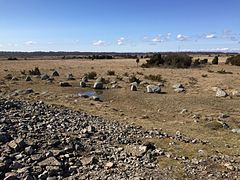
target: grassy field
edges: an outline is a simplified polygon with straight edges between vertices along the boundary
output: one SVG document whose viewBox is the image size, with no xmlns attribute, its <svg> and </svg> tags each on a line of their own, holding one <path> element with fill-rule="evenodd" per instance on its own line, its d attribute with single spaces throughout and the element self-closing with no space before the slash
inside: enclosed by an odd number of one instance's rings
<svg viewBox="0 0 240 180">
<path fill-rule="evenodd" d="M 8 96 L 17 90 L 32 88 L 36 94 L 12 97 L 18 99 L 25 99 L 33 101 L 37 100 L 41 100 L 51 104 L 63 105 L 78 110 L 109 119 L 127 122 L 143 126 L 147 129 L 156 128 L 173 135 L 178 131 L 189 137 L 208 141 L 209 143 L 205 145 L 199 144 L 188 144 L 168 139 L 163 140 L 155 139 L 151 139 L 145 140 L 154 142 L 160 148 L 165 149 L 175 154 L 192 158 L 198 155 L 199 150 L 203 150 L 206 157 L 218 153 L 231 156 L 240 156 L 240 145 L 239 134 L 232 133 L 231 128 L 240 128 L 240 97 L 235 96 L 223 98 L 216 97 L 212 87 L 220 87 L 225 89 L 229 94 L 234 90 L 240 90 L 239 67 L 224 64 L 226 57 L 220 57 L 220 65 L 207 65 L 201 68 L 183 69 L 150 68 L 146 69 L 138 67 L 134 59 L 98 60 L 36 60 L 0 61 L 0 77 L 1 83 L 0 88 L 1 96 Z M 92 91 L 93 80 L 88 83 L 89 87 L 85 88 L 80 88 L 79 83 L 84 74 L 92 71 L 96 71 L 98 77 L 101 76 L 110 81 L 116 80 L 121 88 L 114 89 L 108 84 L 109 89 L 102 90 L 100 95 L 103 102 L 98 102 L 78 97 L 77 93 L 81 92 Z M 144 76 L 160 74 L 166 82 L 162 90 L 165 93 L 159 94 L 148 94 L 144 85 L 139 86 L 138 91 L 130 91 L 129 78 L 126 74 L 130 76 L 134 74 L 137 78 L 150 84 L 156 84 L 159 83 L 145 79 Z M 41 72 L 51 75 L 52 69 L 55 69 L 61 74 L 50 84 L 34 76 L 30 82 L 26 82 L 19 71 L 35 69 L 33 68 L 38 66 Z M 217 121 L 220 113 L 225 113 L 230 116 L 225 121 L 231 127 L 227 129 L 218 127 Z M 173 166 L 180 168 L 175 172 L 181 174 L 181 164 L 177 163 L 173 160 L 159 159 L 160 162 L 164 167 Z M 76 79 L 68 82 L 73 86 L 65 88 L 59 86 L 59 81 L 65 81 L 67 73 L 72 73 Z M 186 93 L 176 93 L 171 87 L 177 83 L 182 83 L 186 89 Z M 4 80 L 4 75 L 11 74 L 19 78 L 19 81 L 8 81 Z M 108 70 L 114 70 L 116 75 L 112 76 L 107 75 Z M 223 70 L 233 74 L 223 74 L 216 72 Z M 142 58 L 140 64 L 146 62 Z M 180 113 L 184 109 L 188 111 L 184 113 Z M 176 143 L 173 147 L 172 142 Z"/>
</svg>

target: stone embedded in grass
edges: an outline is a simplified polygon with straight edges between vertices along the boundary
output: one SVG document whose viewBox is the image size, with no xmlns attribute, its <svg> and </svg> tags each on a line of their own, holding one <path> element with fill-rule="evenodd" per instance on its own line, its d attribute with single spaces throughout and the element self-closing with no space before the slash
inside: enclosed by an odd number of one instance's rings
<svg viewBox="0 0 240 180">
<path fill-rule="evenodd" d="M 25 81 L 32 81 L 31 77 L 29 76 L 28 75 L 25 79 Z"/>
<path fill-rule="evenodd" d="M 240 134 L 240 128 L 238 128 L 230 130 L 234 133 L 236 133 Z"/>
<path fill-rule="evenodd" d="M 58 84 L 62 87 L 71 87 L 72 85 L 67 82 L 61 82 Z"/>
<path fill-rule="evenodd" d="M 46 74 L 42 74 L 44 75 L 41 75 L 41 80 L 48 80 L 49 78 L 50 77 Z"/>
<path fill-rule="evenodd" d="M 80 81 L 80 87 L 86 87 L 86 82 L 82 81 Z"/>
<path fill-rule="evenodd" d="M 11 80 L 14 81 L 18 81 L 19 79 L 17 77 L 13 76 Z"/>
<path fill-rule="evenodd" d="M 218 88 L 216 92 L 216 97 L 225 97 L 229 95 L 222 89 Z"/>
<path fill-rule="evenodd" d="M 137 91 L 137 86 L 134 84 L 132 84 L 131 87 L 131 91 Z"/>
<path fill-rule="evenodd" d="M 69 73 L 67 76 L 67 80 L 75 80 L 74 76 L 72 75 L 74 74 Z"/>
<path fill-rule="evenodd" d="M 8 75 L 4 76 L 4 79 L 9 80 L 10 80 L 14 77 L 13 76 L 12 74 L 6 74 Z"/>
<path fill-rule="evenodd" d="M 92 96 L 91 99 L 95 101 L 100 101 L 100 97 L 98 96 Z"/>
<path fill-rule="evenodd" d="M 106 80 L 102 77 L 98 77 L 96 80 L 96 82 L 104 82 Z"/>
<path fill-rule="evenodd" d="M 85 83 L 88 82 L 88 77 L 87 76 L 83 76 L 82 80 L 80 81 Z"/>
<path fill-rule="evenodd" d="M 184 88 L 177 88 L 173 90 L 176 92 L 179 93 L 186 91 L 185 90 Z"/>
<path fill-rule="evenodd" d="M 30 94 L 34 92 L 32 88 L 28 88 L 22 93 L 25 94 Z"/>
<path fill-rule="evenodd" d="M 206 127 L 212 130 L 218 130 L 224 128 L 229 128 L 228 124 L 224 123 L 226 122 L 218 121 L 212 121 L 214 122 L 210 122 L 205 125 L 205 127 Z"/>
<path fill-rule="evenodd" d="M 104 87 L 103 86 L 103 82 L 99 81 L 96 81 L 94 84 L 93 88 L 96 89 L 103 89 Z"/>
<path fill-rule="evenodd" d="M 174 85 L 171 87 L 173 87 L 175 92 L 180 93 L 185 91 L 185 90 L 184 86 L 180 83 Z"/>
<path fill-rule="evenodd" d="M 178 83 L 172 86 L 174 89 L 180 88 L 184 88 L 184 86 L 180 83 Z"/>
<path fill-rule="evenodd" d="M 59 76 L 59 75 L 58 71 L 54 70 L 52 73 L 52 75 L 53 77 L 58 76 Z"/>
<path fill-rule="evenodd" d="M 159 86 L 153 85 L 148 85 L 147 88 L 147 92 L 150 93 L 160 93 L 161 92 L 161 88 Z"/>
</svg>

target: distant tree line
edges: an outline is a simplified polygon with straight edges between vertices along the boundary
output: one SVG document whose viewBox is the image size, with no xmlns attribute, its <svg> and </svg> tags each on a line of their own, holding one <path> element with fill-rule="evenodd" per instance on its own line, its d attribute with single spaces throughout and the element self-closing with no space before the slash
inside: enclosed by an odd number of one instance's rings
<svg viewBox="0 0 240 180">
<path fill-rule="evenodd" d="M 77 56 L 75 57 L 84 56 L 103 55 L 110 55 L 116 57 L 120 57 L 131 58 L 135 59 L 138 57 L 144 58 L 148 58 L 154 55 L 155 54 L 154 52 L 142 53 L 141 52 L 137 53 L 128 53 L 122 52 L 124 53 L 110 52 L 103 52 L 99 53 L 93 52 L 81 52 L 75 51 L 71 52 L 59 51 L 56 52 L 52 51 L 46 52 L 42 51 L 28 52 L 19 52 L 13 51 L 15 52 L 7 51 L 0 51 L 0 57 L 6 57 L 4 58 L 12 57 L 25 58 L 25 57 L 29 58 L 33 57 L 52 56 L 57 56 L 61 57 L 66 56 Z M 209 57 L 211 54 L 215 54 L 222 55 L 220 54 L 225 54 L 227 53 L 211 52 L 180 52 L 177 54 L 205 54 L 203 55 L 209 54 Z M 175 52 L 162 52 L 163 55 L 173 54 Z M 229 53 L 229 55 L 237 55 L 237 53 Z"/>
</svg>

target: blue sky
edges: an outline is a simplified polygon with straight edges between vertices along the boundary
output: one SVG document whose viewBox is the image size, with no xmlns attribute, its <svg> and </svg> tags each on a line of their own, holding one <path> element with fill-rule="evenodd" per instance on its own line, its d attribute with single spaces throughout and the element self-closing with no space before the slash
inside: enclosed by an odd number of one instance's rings
<svg viewBox="0 0 240 180">
<path fill-rule="evenodd" d="M 5 51 L 101 51 L 130 52 L 165 51 L 182 51 L 187 50 L 198 51 L 203 50 L 236 51 L 240 51 L 240 0 L 227 0 L 223 1 L 217 0 L 125 0 L 21 0 L 0 0 L 0 50 Z"/>
</svg>

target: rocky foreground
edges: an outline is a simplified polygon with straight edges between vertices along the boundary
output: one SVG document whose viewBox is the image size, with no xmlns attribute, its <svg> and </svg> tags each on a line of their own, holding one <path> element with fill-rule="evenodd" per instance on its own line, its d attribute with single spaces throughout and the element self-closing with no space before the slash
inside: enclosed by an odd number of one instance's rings
<svg viewBox="0 0 240 180">
<path fill-rule="evenodd" d="M 230 178 L 237 179 L 239 174 L 239 168 L 238 158 L 215 156 L 199 160 L 174 155 L 164 150 L 156 148 L 154 144 L 144 142 L 145 138 L 169 138 L 180 141 L 184 143 L 199 144 L 207 144 L 207 141 L 189 138 L 184 136 L 178 131 L 175 135 L 171 136 L 158 130 L 145 130 L 140 126 L 121 124 L 117 122 L 107 121 L 99 117 L 89 115 L 61 107 L 47 105 L 42 102 L 28 103 L 30 102 L 0 99 L 0 151 L 1 155 L 0 164 L 0 179 L 24 179 L 28 180 L 37 179 L 138 179 L 174 179 L 170 169 L 162 169 L 157 159 L 160 155 L 182 162 L 185 172 L 185 178 L 194 179 L 208 178 L 213 179 Z M 215 163 L 219 164 L 225 162 L 226 170 L 222 172 L 209 167 Z"/>
</svg>

